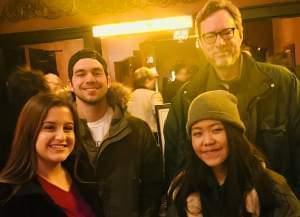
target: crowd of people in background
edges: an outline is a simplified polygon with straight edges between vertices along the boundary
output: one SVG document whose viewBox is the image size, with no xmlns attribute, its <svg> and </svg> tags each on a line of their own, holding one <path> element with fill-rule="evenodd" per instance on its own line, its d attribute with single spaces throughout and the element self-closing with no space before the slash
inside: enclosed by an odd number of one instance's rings
<svg viewBox="0 0 300 217">
<path fill-rule="evenodd" d="M 250 53 L 243 48 L 243 28 L 240 10 L 229 0 L 208 0 L 196 17 L 195 25 L 198 32 L 198 43 L 206 60 L 196 65 L 176 64 L 172 70 L 173 79 L 166 84 L 162 90 L 158 90 L 159 74 L 145 66 L 136 69 L 133 74 L 133 87 L 128 87 L 111 79 L 106 61 L 100 53 L 92 49 L 82 49 L 73 54 L 68 62 L 68 82 L 63 81 L 57 74 L 43 72 L 25 67 L 16 67 L 5 83 L 1 116 L 2 126 L 0 130 L 1 139 L 0 154 L 0 216 L 15 217 L 19 216 L 84 217 L 156 217 L 160 216 L 177 217 L 244 217 L 248 216 L 277 217 L 300 217 L 300 83 L 296 76 L 286 67 L 256 61 Z M 169 103 L 170 107 L 164 127 L 165 149 L 164 154 L 160 143 L 155 106 Z"/>
</svg>

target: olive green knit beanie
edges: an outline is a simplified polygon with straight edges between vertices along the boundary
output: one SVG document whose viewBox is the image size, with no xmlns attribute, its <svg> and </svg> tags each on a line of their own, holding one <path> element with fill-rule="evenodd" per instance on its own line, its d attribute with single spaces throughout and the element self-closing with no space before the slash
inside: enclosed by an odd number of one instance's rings
<svg viewBox="0 0 300 217">
<path fill-rule="evenodd" d="M 188 114 L 188 118 L 186 126 L 187 134 L 190 135 L 191 126 L 195 123 L 201 120 L 205 120 L 209 119 L 222 121 L 227 122 L 237 127 L 243 131 L 245 131 L 245 127 L 242 121 L 241 121 L 237 105 L 237 98 L 233 95 L 227 91 L 221 90 L 215 90 L 213 91 L 208 91 L 201 94 L 196 97 L 191 103 L 189 107 Z"/>
</svg>

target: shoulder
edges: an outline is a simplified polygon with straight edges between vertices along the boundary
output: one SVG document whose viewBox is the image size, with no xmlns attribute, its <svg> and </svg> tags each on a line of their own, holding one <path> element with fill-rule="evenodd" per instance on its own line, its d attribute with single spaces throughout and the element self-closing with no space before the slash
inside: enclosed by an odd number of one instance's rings
<svg viewBox="0 0 300 217">
<path fill-rule="evenodd" d="M 20 209 L 25 208 L 24 205 L 26 202 L 26 206 L 30 206 L 36 204 L 40 204 L 41 200 L 42 191 L 37 184 L 33 183 L 34 182 L 30 182 L 23 185 L 18 188 L 13 188 L 15 187 L 9 184 L 1 184 L 0 187 L 2 206 L 2 210 L 10 210 L 14 208 L 15 207 L 19 207 Z M 15 194 L 11 195 L 15 190 L 17 190 Z M 6 197 L 6 198 L 3 198 L 3 196 Z"/>
<path fill-rule="evenodd" d="M 271 63 L 256 62 L 257 68 L 261 71 L 269 76 L 275 81 L 277 81 L 277 83 L 281 83 L 283 82 L 285 83 L 290 82 L 296 79 L 296 76 L 290 71 L 286 67 L 278 65 L 270 64 Z"/>
<path fill-rule="evenodd" d="M 47 217 L 54 216 L 61 217 L 65 215 L 63 211 L 59 206 L 55 204 L 47 193 L 41 187 L 36 180 L 32 180 L 22 186 L 12 198 L 1 205 L 0 210 L 0 216 L 18 217 L 20 216 L 41 217 L 39 216 Z"/>
<path fill-rule="evenodd" d="M 137 89 L 132 92 L 132 95 L 140 96 L 143 95 L 151 95 L 154 91 L 149 89 L 143 88 L 139 88 Z"/>
<path fill-rule="evenodd" d="M 282 206 L 286 205 L 287 206 L 291 207 L 295 206 L 300 213 L 300 206 L 298 200 L 288 184 L 285 178 L 281 175 L 269 169 L 266 169 L 267 174 L 268 174 L 273 182 L 274 186 L 273 191 L 274 195 L 278 201 L 278 203 Z"/>
<path fill-rule="evenodd" d="M 274 184 L 274 189 L 275 193 L 284 193 L 288 194 L 288 193 L 292 192 L 291 189 L 288 184 L 286 180 L 283 176 L 276 172 L 270 169 L 266 169 L 266 172 L 269 176 L 273 182 Z"/>
<path fill-rule="evenodd" d="M 127 121 L 129 126 L 134 132 L 134 133 L 139 132 L 151 132 L 151 130 L 147 123 L 141 119 L 134 116 L 133 116 L 127 112 L 126 112 L 124 116 L 124 117 Z"/>
<path fill-rule="evenodd" d="M 0 183 L 0 201 L 2 201 L 9 197 L 9 196 L 12 192 L 13 190 L 13 186 L 9 184 L 4 183 Z"/>
</svg>

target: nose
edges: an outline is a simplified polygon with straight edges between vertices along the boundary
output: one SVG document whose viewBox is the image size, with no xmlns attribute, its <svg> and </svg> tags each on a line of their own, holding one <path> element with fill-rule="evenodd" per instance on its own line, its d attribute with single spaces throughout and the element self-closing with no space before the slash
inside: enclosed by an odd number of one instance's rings
<svg viewBox="0 0 300 217">
<path fill-rule="evenodd" d="M 86 76 L 87 82 L 95 82 L 96 80 L 95 75 L 94 77 L 93 73 L 89 72 L 89 74 L 88 72 Z"/>
<path fill-rule="evenodd" d="M 65 141 L 66 135 L 65 137 L 65 133 L 63 129 L 64 128 L 60 128 L 58 129 L 57 130 L 55 135 L 55 139 L 59 141 Z"/>
<path fill-rule="evenodd" d="M 212 145 L 214 142 L 213 135 L 212 137 L 211 133 L 207 132 L 205 134 L 204 132 L 203 139 L 203 145 L 206 146 Z"/>
<path fill-rule="evenodd" d="M 216 40 L 215 44 L 218 46 L 220 46 L 221 44 L 221 46 L 225 44 L 225 40 L 222 38 L 220 34 L 218 34 Z"/>
</svg>

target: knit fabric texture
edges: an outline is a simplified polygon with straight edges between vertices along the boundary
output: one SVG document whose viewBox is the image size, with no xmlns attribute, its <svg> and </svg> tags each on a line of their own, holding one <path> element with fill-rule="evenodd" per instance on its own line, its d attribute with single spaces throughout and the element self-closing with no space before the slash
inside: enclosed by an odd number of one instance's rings
<svg viewBox="0 0 300 217">
<path fill-rule="evenodd" d="M 218 120 L 223 122 L 227 122 L 237 127 L 245 133 L 245 127 L 243 122 L 241 121 L 237 105 L 237 98 L 232 94 L 227 91 L 221 90 L 216 90 L 212 91 L 208 91 L 201 94 L 196 97 L 191 103 L 189 107 L 188 114 L 188 118 L 186 126 L 187 133 L 190 137 L 191 129 L 192 125 L 197 122 L 203 120 Z"/>
</svg>

